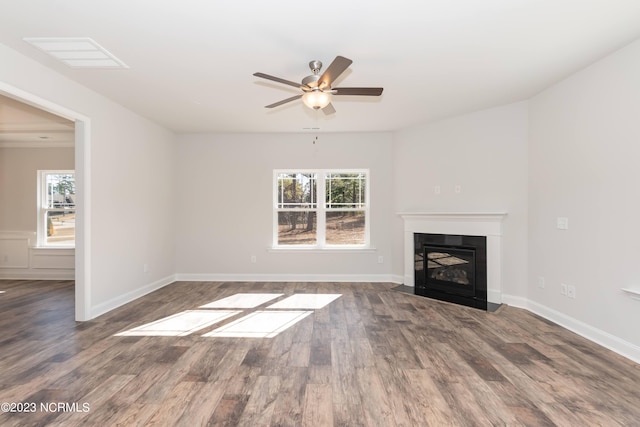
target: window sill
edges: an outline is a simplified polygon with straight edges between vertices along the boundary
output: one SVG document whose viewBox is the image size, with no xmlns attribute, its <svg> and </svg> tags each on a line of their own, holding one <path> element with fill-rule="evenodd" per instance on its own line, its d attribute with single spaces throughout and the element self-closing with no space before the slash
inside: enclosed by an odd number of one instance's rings
<svg viewBox="0 0 640 427">
<path fill-rule="evenodd" d="M 378 249 L 371 247 L 347 247 L 343 248 L 333 247 L 322 248 L 312 247 L 271 247 L 267 249 L 268 252 L 279 253 L 376 253 Z"/>
<path fill-rule="evenodd" d="M 75 247 L 61 246 L 35 246 L 31 248 L 34 251 L 43 251 L 41 252 L 48 251 L 64 251 L 75 252 Z"/>
</svg>

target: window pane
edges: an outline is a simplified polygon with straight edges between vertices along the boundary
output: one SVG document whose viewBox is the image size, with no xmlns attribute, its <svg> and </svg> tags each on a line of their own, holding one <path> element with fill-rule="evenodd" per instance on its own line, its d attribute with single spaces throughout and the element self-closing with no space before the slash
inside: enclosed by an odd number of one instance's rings
<svg viewBox="0 0 640 427">
<path fill-rule="evenodd" d="M 299 211 L 295 212 L 278 212 L 278 245 L 315 245 L 317 241 L 316 238 L 316 212 L 305 211 Z"/>
<path fill-rule="evenodd" d="M 316 174 L 294 173 L 279 173 L 277 179 L 278 193 L 277 208 L 302 208 L 307 209 L 316 207 Z"/>
<path fill-rule="evenodd" d="M 337 208 L 361 208 L 365 207 L 365 188 L 366 177 L 364 173 L 333 173 L 327 174 L 326 181 L 326 205 L 328 209 Z"/>
<path fill-rule="evenodd" d="M 46 243 L 48 244 L 73 246 L 75 242 L 75 210 L 66 210 L 64 211 L 50 211 L 46 212 Z"/>
<path fill-rule="evenodd" d="M 327 212 L 326 217 L 326 243 L 333 245 L 356 245 L 365 243 L 365 215 L 364 211 L 352 211 L 350 212 Z"/>
<path fill-rule="evenodd" d="M 45 208 L 75 208 L 75 179 L 73 174 L 46 174 L 46 199 Z"/>
</svg>

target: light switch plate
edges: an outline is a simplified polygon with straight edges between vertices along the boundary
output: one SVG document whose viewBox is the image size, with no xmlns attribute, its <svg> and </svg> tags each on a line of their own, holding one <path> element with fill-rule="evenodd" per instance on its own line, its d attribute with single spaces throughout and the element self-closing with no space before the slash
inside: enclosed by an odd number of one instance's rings
<svg viewBox="0 0 640 427">
<path fill-rule="evenodd" d="M 557 217 L 557 227 L 558 229 L 567 230 L 569 226 L 567 217 Z"/>
</svg>

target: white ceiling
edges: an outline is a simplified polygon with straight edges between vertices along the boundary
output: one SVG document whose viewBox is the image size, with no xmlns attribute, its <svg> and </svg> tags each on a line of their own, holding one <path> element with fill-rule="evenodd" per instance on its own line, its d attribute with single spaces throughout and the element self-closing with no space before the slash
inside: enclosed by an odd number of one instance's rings
<svg viewBox="0 0 640 427">
<path fill-rule="evenodd" d="M 9 146 L 15 143 L 19 143 L 21 147 L 49 145 L 64 146 L 71 146 L 74 142 L 74 123 L 70 121 L 13 99 L 0 95 L 0 147 Z"/>
<path fill-rule="evenodd" d="M 176 132 L 298 132 L 318 126 L 322 131 L 386 131 L 529 98 L 546 87 L 639 37 L 640 33 L 640 0 L 390 0 L 301 2 L 292 0 L 122 0 L 100 1 L 72 0 L 0 0 L 0 42 Z M 251 76 L 258 71 L 297 82 L 310 73 L 307 63 L 317 58 L 327 66 L 339 54 L 355 61 L 334 86 L 384 86 L 381 98 L 334 97 L 337 113 L 329 117 L 304 107 L 300 100 L 268 111 L 264 106 L 296 94 L 297 89 Z M 129 69 L 73 69 L 22 41 L 26 37 L 90 37 L 128 65 Z"/>
</svg>

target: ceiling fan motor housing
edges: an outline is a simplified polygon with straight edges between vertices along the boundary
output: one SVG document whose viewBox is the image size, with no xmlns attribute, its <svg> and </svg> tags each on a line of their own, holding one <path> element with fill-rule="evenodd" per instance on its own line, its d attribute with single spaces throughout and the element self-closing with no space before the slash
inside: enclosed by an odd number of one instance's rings
<svg viewBox="0 0 640 427">
<path fill-rule="evenodd" d="M 304 86 L 306 86 L 310 88 L 316 88 L 318 85 L 318 80 L 320 79 L 320 75 L 317 74 L 313 74 L 303 78 L 302 82 L 303 88 L 301 89 L 305 90 Z"/>
</svg>

